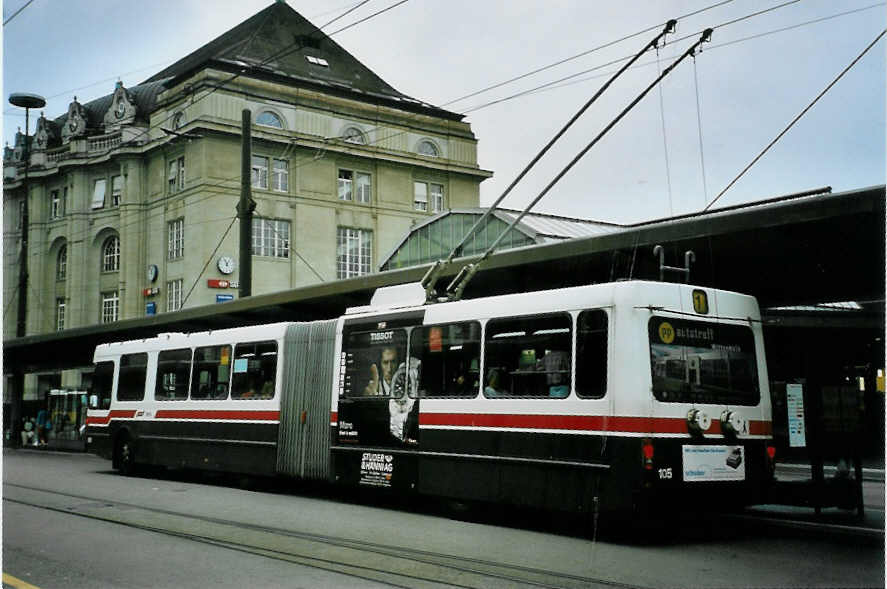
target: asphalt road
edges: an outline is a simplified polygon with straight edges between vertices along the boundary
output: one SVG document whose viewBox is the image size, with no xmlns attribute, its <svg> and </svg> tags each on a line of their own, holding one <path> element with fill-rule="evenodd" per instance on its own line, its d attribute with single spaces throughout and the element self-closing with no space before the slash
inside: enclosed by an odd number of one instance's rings
<svg viewBox="0 0 887 589">
<path fill-rule="evenodd" d="M 335 495 L 328 489 L 281 489 L 267 482 L 167 473 L 158 478 L 118 476 L 108 462 L 89 455 L 5 450 L 3 456 L 3 587 L 25 587 L 20 581 L 45 589 L 56 587 L 460 587 L 611 587 L 884 586 L 884 551 L 880 541 L 848 541 L 846 536 L 778 528 L 705 517 L 682 519 L 653 540 L 642 538 L 629 541 L 622 535 L 604 531 L 590 536 L 581 534 L 567 521 L 518 512 L 472 512 L 462 517 L 427 506 L 373 505 L 373 499 Z"/>
</svg>

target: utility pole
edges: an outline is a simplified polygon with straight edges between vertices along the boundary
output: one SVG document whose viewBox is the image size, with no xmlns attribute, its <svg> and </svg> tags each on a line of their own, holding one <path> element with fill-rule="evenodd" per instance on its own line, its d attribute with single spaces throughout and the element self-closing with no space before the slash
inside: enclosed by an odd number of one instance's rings
<svg viewBox="0 0 887 589">
<path fill-rule="evenodd" d="M 237 210 L 239 221 L 239 264 L 240 268 L 238 298 L 251 297 L 252 261 L 252 219 L 256 204 L 251 197 L 251 111 L 245 108 L 242 112 L 242 155 L 241 178 L 241 192 Z"/>
<path fill-rule="evenodd" d="M 10 94 L 9 101 L 12 105 L 25 108 L 25 132 L 23 152 L 24 168 L 24 175 L 22 185 L 24 193 L 24 204 L 21 210 L 21 253 L 18 288 L 18 306 L 16 332 L 16 337 L 24 337 L 26 333 L 28 276 L 29 198 L 28 176 L 30 155 L 29 126 L 29 109 L 34 108 L 41 108 L 45 106 L 45 99 L 41 96 L 35 94 L 21 93 Z M 22 407 L 24 391 L 24 372 L 22 366 L 14 366 L 13 371 L 13 401 L 11 409 L 11 445 L 17 447 L 20 443 L 20 432 L 22 416 Z"/>
</svg>

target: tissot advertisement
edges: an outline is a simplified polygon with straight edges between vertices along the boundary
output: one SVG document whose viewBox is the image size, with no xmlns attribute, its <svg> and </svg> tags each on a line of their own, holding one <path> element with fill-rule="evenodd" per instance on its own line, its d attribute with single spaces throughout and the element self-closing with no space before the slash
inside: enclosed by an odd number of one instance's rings
<svg viewBox="0 0 887 589">
<path fill-rule="evenodd" d="M 421 362 L 415 358 L 408 358 L 406 352 L 406 331 L 402 328 L 387 328 L 383 322 L 376 330 L 346 332 L 341 361 L 343 374 L 339 394 L 339 421 L 338 440 L 340 444 L 404 447 L 418 445 L 418 425 L 419 401 L 417 394 Z"/>
</svg>

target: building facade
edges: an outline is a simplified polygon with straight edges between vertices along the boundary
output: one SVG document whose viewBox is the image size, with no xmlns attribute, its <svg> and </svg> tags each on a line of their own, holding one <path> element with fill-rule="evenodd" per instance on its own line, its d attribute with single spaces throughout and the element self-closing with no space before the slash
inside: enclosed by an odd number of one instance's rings
<svg viewBox="0 0 887 589">
<path fill-rule="evenodd" d="M 241 187 L 242 113 L 249 110 L 252 124 L 251 186 L 255 206 L 252 228 L 252 293 L 260 294 L 370 273 L 413 225 L 447 209 L 479 206 L 479 183 L 492 174 L 477 165 L 477 140 L 463 117 L 399 93 L 283 2 L 276 3 L 137 86 L 128 89 L 118 82 L 112 94 L 81 105 L 75 97 L 65 114 L 53 120 L 41 116 L 31 140 L 26 192 L 23 134 L 4 152 L 4 266 L 4 337 L 15 334 L 23 211 L 28 206 L 29 219 L 27 335 L 39 334 L 236 299 L 240 270 L 237 207 Z M 80 382 L 50 383 L 77 388 Z M 38 387 L 31 378 L 25 393 Z"/>
</svg>

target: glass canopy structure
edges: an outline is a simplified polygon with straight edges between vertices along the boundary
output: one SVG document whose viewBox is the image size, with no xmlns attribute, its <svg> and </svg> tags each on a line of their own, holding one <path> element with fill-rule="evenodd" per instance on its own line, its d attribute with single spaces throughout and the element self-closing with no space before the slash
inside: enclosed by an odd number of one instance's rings
<svg viewBox="0 0 887 589">
<path fill-rule="evenodd" d="M 427 264 L 446 257 L 486 211 L 482 208 L 445 211 L 412 228 L 397 246 L 380 263 L 379 270 L 383 271 Z M 620 225 L 537 213 L 530 213 L 521 220 L 497 246 L 497 251 L 579 237 L 605 234 L 619 229 Z M 463 256 L 480 255 L 489 247 L 521 212 L 508 209 L 496 209 L 475 232 L 463 249 Z"/>
</svg>

